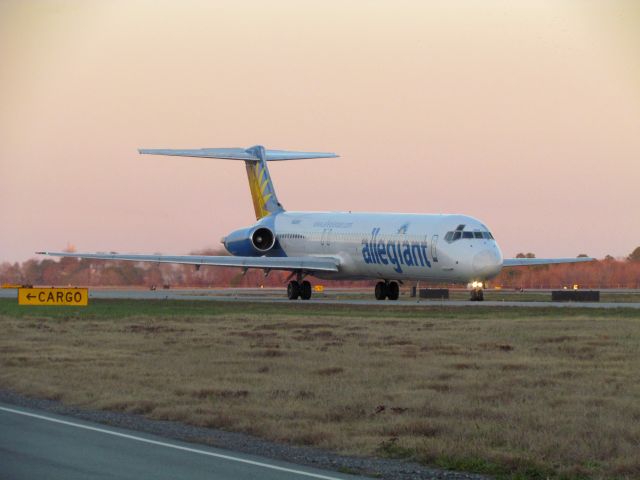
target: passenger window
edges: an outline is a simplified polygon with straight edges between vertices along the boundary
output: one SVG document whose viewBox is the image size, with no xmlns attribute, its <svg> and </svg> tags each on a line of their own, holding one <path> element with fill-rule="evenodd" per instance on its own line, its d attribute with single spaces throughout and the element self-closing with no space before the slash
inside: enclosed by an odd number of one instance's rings
<svg viewBox="0 0 640 480">
<path fill-rule="evenodd" d="M 468 239 L 473 238 L 473 232 L 463 232 L 463 237 L 464 239 Z"/>
<path fill-rule="evenodd" d="M 482 232 L 476 232 L 478 231 L 474 232 L 474 238 L 478 239 L 482 239 L 483 237 Z"/>
</svg>

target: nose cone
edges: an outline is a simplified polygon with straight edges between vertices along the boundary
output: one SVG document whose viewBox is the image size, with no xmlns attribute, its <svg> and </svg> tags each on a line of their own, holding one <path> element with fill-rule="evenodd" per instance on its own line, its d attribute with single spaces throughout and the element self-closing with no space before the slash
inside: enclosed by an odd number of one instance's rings
<svg viewBox="0 0 640 480">
<path fill-rule="evenodd" d="M 475 275 L 483 279 L 491 278 L 499 274 L 502 264 L 502 256 L 500 250 L 497 248 L 486 248 L 477 253 L 473 258 L 473 270 Z"/>
</svg>

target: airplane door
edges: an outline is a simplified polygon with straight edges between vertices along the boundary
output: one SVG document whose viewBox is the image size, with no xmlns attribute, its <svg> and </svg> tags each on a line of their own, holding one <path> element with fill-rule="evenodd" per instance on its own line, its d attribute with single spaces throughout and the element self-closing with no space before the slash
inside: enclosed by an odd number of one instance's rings
<svg viewBox="0 0 640 480">
<path fill-rule="evenodd" d="M 437 251 L 437 249 L 438 235 L 433 235 L 431 245 L 431 252 L 432 258 L 434 262 L 438 262 Z"/>
<path fill-rule="evenodd" d="M 323 231 L 321 237 L 321 246 L 325 248 L 330 246 L 330 237 L 332 230 L 333 229 L 323 229 Z"/>
</svg>

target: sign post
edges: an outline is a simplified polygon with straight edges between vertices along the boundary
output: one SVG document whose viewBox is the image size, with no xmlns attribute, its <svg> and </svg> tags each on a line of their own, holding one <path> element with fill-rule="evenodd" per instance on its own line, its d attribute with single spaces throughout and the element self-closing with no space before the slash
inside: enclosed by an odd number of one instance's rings
<svg viewBox="0 0 640 480">
<path fill-rule="evenodd" d="M 53 288 L 18 288 L 18 301 L 19 305 L 36 305 L 59 306 L 88 306 L 88 288 Z"/>
</svg>

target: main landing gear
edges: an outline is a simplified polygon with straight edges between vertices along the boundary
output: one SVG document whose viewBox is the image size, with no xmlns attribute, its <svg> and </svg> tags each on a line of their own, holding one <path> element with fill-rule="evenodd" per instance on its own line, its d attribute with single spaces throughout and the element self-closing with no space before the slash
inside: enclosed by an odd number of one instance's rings
<svg viewBox="0 0 640 480">
<path fill-rule="evenodd" d="M 397 300 L 399 297 L 399 286 L 397 282 L 393 281 L 389 282 L 385 281 L 381 281 L 376 284 L 375 289 L 375 298 L 378 300 L 384 300 L 386 297 L 390 300 Z"/>
<path fill-rule="evenodd" d="M 294 280 L 288 283 L 287 289 L 287 293 L 288 299 L 293 300 L 300 298 L 303 300 L 309 300 L 312 295 L 312 290 L 310 282 L 305 280 L 301 282 Z"/>
</svg>

